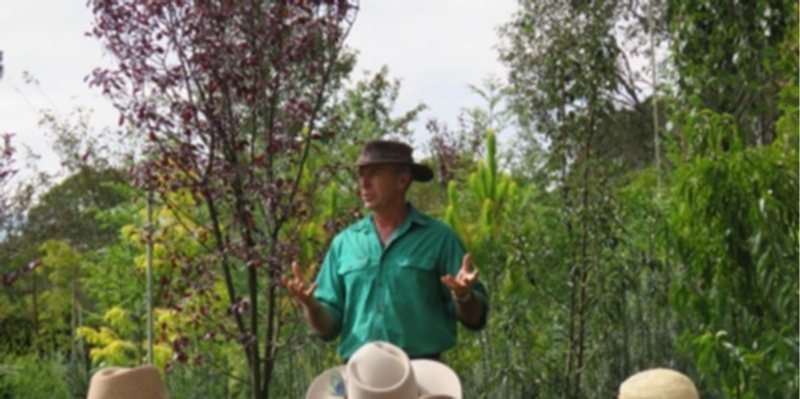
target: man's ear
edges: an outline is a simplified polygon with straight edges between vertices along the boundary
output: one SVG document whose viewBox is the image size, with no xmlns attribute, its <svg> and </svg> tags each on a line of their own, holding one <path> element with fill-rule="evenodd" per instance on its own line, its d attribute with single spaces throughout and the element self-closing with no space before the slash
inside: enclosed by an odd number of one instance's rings
<svg viewBox="0 0 800 399">
<path fill-rule="evenodd" d="M 412 181 L 412 177 L 411 173 L 403 173 L 401 176 L 401 181 L 404 186 L 404 191 L 408 190 Z"/>
</svg>

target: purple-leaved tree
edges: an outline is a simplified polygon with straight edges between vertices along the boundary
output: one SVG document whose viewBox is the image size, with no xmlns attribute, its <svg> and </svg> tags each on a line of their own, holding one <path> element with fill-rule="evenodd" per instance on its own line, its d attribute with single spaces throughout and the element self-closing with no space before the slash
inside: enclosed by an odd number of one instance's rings
<svg viewBox="0 0 800 399">
<path fill-rule="evenodd" d="M 203 256 L 184 257 L 173 255 L 172 264 L 184 271 L 184 281 L 169 304 L 183 312 L 181 296 L 196 295 L 227 301 L 228 324 L 211 319 L 208 328 L 240 343 L 248 361 L 253 398 L 268 398 L 282 324 L 277 307 L 282 296 L 278 276 L 297 252 L 290 227 L 309 215 L 304 203 L 316 188 L 302 183 L 307 160 L 335 134 L 320 129 L 326 102 L 352 67 L 353 59 L 343 52 L 343 43 L 359 9 L 355 0 L 216 0 L 90 0 L 95 19 L 91 33 L 117 61 L 116 67 L 96 69 L 89 79 L 119 108 L 121 125 L 146 138 L 137 176 L 141 187 L 155 192 L 163 203 L 200 226 L 196 239 L 207 249 Z M 201 209 L 179 209 L 170 193 L 188 192 Z M 227 295 L 216 295 L 210 285 L 222 278 Z M 174 346 L 179 352 L 184 340 Z"/>
</svg>

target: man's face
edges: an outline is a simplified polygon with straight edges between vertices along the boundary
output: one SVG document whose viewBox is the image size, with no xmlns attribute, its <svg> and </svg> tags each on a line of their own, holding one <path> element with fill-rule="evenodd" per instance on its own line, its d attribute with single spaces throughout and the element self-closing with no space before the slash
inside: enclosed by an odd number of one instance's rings
<svg viewBox="0 0 800 399">
<path fill-rule="evenodd" d="M 359 179 L 359 193 L 361 198 L 364 202 L 366 208 L 373 211 L 379 211 L 387 209 L 392 206 L 396 206 L 397 202 L 404 203 L 405 188 L 410 181 L 410 174 L 406 173 L 398 173 L 395 165 L 387 164 L 379 164 L 377 165 L 368 165 L 359 167 L 358 173 Z"/>
</svg>

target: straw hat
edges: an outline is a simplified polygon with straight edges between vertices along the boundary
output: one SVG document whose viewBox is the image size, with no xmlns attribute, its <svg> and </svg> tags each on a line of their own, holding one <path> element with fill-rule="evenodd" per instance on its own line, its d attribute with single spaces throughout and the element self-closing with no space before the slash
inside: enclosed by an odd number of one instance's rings
<svg viewBox="0 0 800 399">
<path fill-rule="evenodd" d="M 393 164 L 406 165 L 411 168 L 413 180 L 423 182 L 431 181 L 433 177 L 433 172 L 430 167 L 414 162 L 412 155 L 413 149 L 408 145 L 399 141 L 383 140 L 372 140 L 365 144 L 357 160 L 357 166 L 363 166 L 379 164 Z"/>
<path fill-rule="evenodd" d="M 387 399 L 461 399 L 461 384 L 455 372 L 443 363 L 431 360 L 409 360 L 407 354 L 398 347 L 387 342 L 378 341 L 366 344 L 356 351 L 345 366 L 339 366 L 327 370 L 315 378 L 307 392 L 306 399 Z"/>
<path fill-rule="evenodd" d="M 640 372 L 631 376 L 620 385 L 619 399 L 699 399 L 699 394 L 694 384 L 688 377 L 681 373 L 670 369 L 661 368 L 657 368 Z"/>
<path fill-rule="evenodd" d="M 165 398 L 162 386 L 161 377 L 157 369 L 149 365 L 133 368 L 111 367 L 103 368 L 96 372 L 93 376 L 90 383 L 87 399 L 161 399 Z"/>
</svg>

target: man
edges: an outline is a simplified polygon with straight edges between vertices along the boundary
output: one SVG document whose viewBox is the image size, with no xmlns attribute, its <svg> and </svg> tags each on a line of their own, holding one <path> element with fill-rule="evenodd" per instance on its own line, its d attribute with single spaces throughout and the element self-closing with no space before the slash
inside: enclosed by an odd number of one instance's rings
<svg viewBox="0 0 800 399">
<path fill-rule="evenodd" d="M 335 237 L 315 283 L 310 284 L 304 280 L 297 262 L 292 265 L 294 277 L 282 279 L 289 292 L 301 303 L 306 320 L 319 335 L 328 340 L 341 335 L 338 352 L 346 360 L 361 346 L 372 341 L 387 341 L 400 347 L 412 358 L 427 358 L 440 359 L 440 354 L 456 345 L 456 320 L 475 331 L 485 326 L 488 308 L 488 297 L 484 286 L 478 279 L 478 271 L 472 269 L 470 256 L 453 230 L 442 223 L 417 211 L 406 199 L 406 193 L 412 181 L 428 182 L 434 177 L 431 168 L 413 162 L 411 147 L 401 142 L 378 140 L 366 143 L 358 159 L 359 194 L 370 213 L 363 219 L 350 226 Z"/>
</svg>

